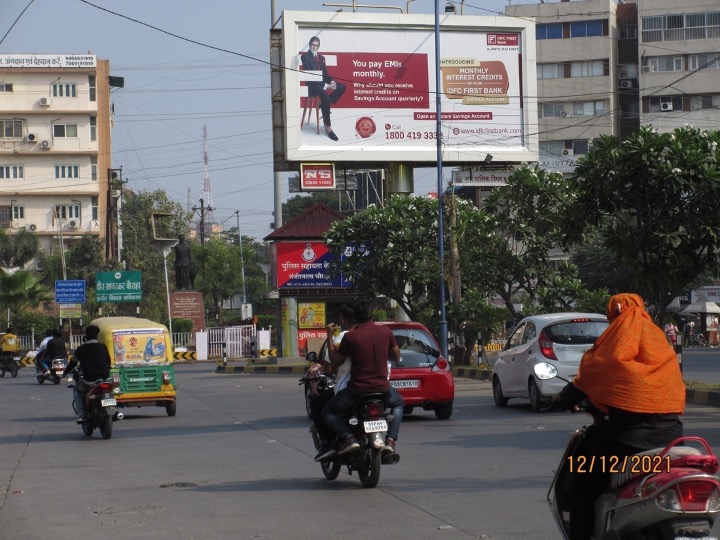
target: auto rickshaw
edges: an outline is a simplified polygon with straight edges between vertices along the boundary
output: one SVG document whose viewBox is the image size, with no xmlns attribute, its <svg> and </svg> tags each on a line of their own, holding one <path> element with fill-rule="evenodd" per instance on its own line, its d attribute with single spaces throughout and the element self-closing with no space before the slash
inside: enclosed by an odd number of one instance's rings
<svg viewBox="0 0 720 540">
<path fill-rule="evenodd" d="M 111 375 L 115 387 L 114 391 L 118 407 L 135 407 L 152 406 L 165 407 L 168 416 L 175 416 L 177 389 L 175 382 L 174 361 L 171 336 L 166 326 L 148 319 L 129 317 L 105 317 L 93 320 L 90 324 L 98 326 L 100 330 L 98 340 L 107 346 L 111 356 Z"/>
</svg>

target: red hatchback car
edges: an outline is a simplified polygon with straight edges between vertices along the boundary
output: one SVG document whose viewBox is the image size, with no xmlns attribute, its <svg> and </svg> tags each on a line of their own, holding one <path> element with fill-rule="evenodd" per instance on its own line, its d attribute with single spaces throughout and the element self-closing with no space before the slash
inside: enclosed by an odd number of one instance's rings
<svg viewBox="0 0 720 540">
<path fill-rule="evenodd" d="M 394 335 L 400 349 L 401 359 L 397 365 L 391 365 L 390 382 L 402 395 L 405 405 L 405 414 L 410 414 L 415 407 L 421 407 L 425 410 L 433 410 L 438 419 L 449 419 L 452 415 L 454 396 L 454 381 L 449 362 L 442 356 L 439 346 L 430 331 L 422 324 L 415 322 L 381 322 L 381 324 L 390 328 Z"/>
</svg>

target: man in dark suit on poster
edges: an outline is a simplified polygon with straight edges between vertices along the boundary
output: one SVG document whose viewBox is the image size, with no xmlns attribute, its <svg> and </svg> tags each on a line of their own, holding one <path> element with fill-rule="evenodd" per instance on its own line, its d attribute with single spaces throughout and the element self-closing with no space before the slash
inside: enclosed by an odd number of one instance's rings
<svg viewBox="0 0 720 540">
<path fill-rule="evenodd" d="M 330 104 L 336 104 L 347 88 L 344 84 L 334 81 L 328 73 L 324 56 L 318 54 L 320 44 L 320 40 L 317 36 L 313 36 L 309 42 L 309 50 L 301 55 L 301 59 L 304 70 L 317 71 L 322 71 L 322 81 L 307 81 L 309 97 L 319 97 L 325 131 L 330 139 L 337 141 L 338 139 L 332 128 L 330 118 Z M 332 91 L 328 94 L 328 90 Z"/>
</svg>

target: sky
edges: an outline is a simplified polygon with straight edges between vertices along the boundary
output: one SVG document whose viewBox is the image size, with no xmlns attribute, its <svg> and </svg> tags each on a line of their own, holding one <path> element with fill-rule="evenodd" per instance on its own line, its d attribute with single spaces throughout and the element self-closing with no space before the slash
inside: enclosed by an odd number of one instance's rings
<svg viewBox="0 0 720 540">
<path fill-rule="evenodd" d="M 240 225 L 241 234 L 260 240 L 272 231 L 274 200 L 274 173 L 272 163 L 269 45 L 272 0 L 259 0 L 0 0 L 0 54 L 91 54 L 110 61 L 111 75 L 125 78 L 124 88 L 111 91 L 116 120 L 112 132 L 113 168 L 121 168 L 128 187 L 136 191 L 162 190 L 185 208 L 200 207 L 202 180 L 205 176 L 203 130 L 207 129 L 208 173 L 211 190 L 212 217 L 226 229 Z M 487 16 L 500 15 L 510 0 L 464 0 L 464 15 Z M 284 11 L 338 11 L 318 0 L 274 0 L 277 18 Z M 361 0 L 358 4 L 410 6 L 410 13 L 434 13 L 435 0 Z M 437 176 L 433 168 L 415 171 L 415 193 L 422 194 L 437 190 Z M 296 195 L 288 190 L 287 178 L 293 173 L 282 173 L 282 201 Z M 326 3 L 351 5 L 353 0 L 332 0 Z M 358 8 L 358 12 L 388 12 Z M 441 11 L 447 2 L 440 0 Z M 530 2 L 513 0 L 513 4 Z"/>
</svg>

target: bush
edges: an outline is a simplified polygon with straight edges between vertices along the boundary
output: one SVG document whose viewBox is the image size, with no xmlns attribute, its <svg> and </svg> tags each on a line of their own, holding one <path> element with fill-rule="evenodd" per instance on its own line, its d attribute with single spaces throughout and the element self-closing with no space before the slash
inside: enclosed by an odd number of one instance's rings
<svg viewBox="0 0 720 540">
<path fill-rule="evenodd" d="M 173 318 L 172 321 L 173 333 L 188 333 L 192 332 L 193 328 L 193 323 L 191 320 L 183 318 Z"/>
<path fill-rule="evenodd" d="M 44 337 L 47 330 L 58 328 L 58 321 L 53 317 L 41 313 L 31 312 L 24 312 L 14 316 L 11 322 L 16 331 L 17 335 L 22 336 L 30 336 L 34 333 L 36 341 L 40 341 Z"/>
</svg>

